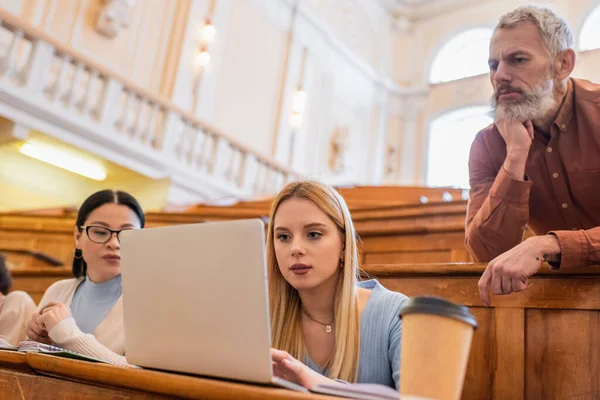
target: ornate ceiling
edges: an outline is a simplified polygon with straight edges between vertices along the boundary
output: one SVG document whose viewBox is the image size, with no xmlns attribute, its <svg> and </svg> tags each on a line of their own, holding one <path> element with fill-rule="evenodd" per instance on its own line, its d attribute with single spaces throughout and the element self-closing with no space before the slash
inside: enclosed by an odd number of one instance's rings
<svg viewBox="0 0 600 400">
<path fill-rule="evenodd" d="M 394 17 L 407 17 L 413 19 L 424 18 L 439 14 L 445 11 L 459 7 L 467 6 L 470 2 L 469 0 L 378 0 L 382 7 Z"/>
</svg>

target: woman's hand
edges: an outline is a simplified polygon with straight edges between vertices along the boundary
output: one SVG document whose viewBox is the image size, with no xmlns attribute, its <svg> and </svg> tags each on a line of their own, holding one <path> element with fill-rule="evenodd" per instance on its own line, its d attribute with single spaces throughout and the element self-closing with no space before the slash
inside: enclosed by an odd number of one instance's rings
<svg viewBox="0 0 600 400">
<path fill-rule="evenodd" d="M 62 303 L 50 302 L 40 310 L 40 314 L 39 320 L 45 328 L 46 332 L 50 332 L 58 323 L 68 318 L 73 317 L 71 313 L 70 308 L 63 304 Z"/>
<path fill-rule="evenodd" d="M 310 390 L 317 384 L 324 384 L 322 383 L 333 384 L 337 382 L 326 377 L 313 370 L 284 351 L 275 349 L 271 349 L 271 354 L 272 358 L 274 375 L 280 378 L 304 387 Z"/>
<path fill-rule="evenodd" d="M 52 344 L 52 340 L 48 337 L 48 332 L 43 324 L 40 320 L 41 315 L 39 312 L 33 314 L 27 326 L 26 330 L 26 334 L 29 339 L 39 342 L 47 344 Z"/>
</svg>

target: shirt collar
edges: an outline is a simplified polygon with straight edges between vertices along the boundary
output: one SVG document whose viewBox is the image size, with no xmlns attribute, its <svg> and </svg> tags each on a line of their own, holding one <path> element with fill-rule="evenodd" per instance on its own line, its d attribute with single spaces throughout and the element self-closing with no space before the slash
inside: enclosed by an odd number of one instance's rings
<svg viewBox="0 0 600 400">
<path fill-rule="evenodd" d="M 122 294 L 122 278 L 120 274 L 115 277 L 103 283 L 95 283 L 88 278 L 90 277 L 86 275 L 86 278 L 83 282 L 78 290 L 85 297 L 90 301 L 95 303 L 112 301 L 112 299 L 117 298 Z"/>
<path fill-rule="evenodd" d="M 564 98 L 563 102 L 555 119 L 554 123 L 561 132 L 565 132 L 573 116 L 574 110 L 573 112 L 574 94 L 572 78 L 568 80 L 567 92 Z"/>
</svg>

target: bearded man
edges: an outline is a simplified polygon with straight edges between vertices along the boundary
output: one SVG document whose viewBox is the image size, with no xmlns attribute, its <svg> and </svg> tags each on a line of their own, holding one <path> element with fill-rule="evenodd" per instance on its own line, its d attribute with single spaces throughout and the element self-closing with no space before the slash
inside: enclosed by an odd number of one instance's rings
<svg viewBox="0 0 600 400">
<path fill-rule="evenodd" d="M 572 34 L 566 22 L 548 9 L 526 5 L 502 16 L 494 32 L 490 45 L 489 69 L 494 92 L 491 100 L 494 111 L 494 124 L 479 132 L 472 144 L 469 163 L 471 189 L 466 222 L 466 247 L 476 261 L 489 263 L 479 282 L 479 290 L 483 303 L 490 305 L 490 290 L 497 295 L 521 291 L 528 287 L 528 278 L 539 270 L 543 261 L 548 261 L 553 269 L 566 269 L 600 263 L 600 85 L 570 77 L 575 63 Z M 537 235 L 522 241 L 526 226 Z"/>
</svg>

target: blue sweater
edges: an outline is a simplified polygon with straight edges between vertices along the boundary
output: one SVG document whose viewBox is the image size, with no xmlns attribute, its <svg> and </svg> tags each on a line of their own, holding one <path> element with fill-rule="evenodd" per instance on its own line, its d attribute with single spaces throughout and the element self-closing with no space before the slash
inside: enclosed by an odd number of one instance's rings
<svg viewBox="0 0 600 400">
<path fill-rule="evenodd" d="M 104 320 L 122 294 L 122 281 L 121 274 L 106 282 L 100 283 L 94 283 L 87 277 L 79 284 L 74 295 L 70 306 L 72 315 L 77 325 L 82 332 L 93 334 L 98 325 Z"/>
<path fill-rule="evenodd" d="M 359 287 L 371 289 L 372 292 L 360 317 L 360 351 L 359 358 L 358 383 L 373 383 L 382 384 L 397 389 L 399 388 L 400 372 L 400 353 L 402 326 L 399 316 L 399 311 L 410 298 L 400 293 L 389 291 L 373 279 L 357 283 Z M 325 376 L 327 372 L 320 368 L 306 355 L 305 364 Z"/>
</svg>

